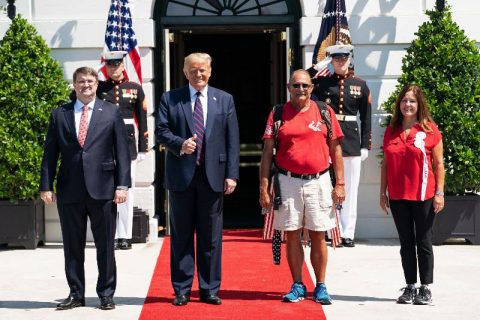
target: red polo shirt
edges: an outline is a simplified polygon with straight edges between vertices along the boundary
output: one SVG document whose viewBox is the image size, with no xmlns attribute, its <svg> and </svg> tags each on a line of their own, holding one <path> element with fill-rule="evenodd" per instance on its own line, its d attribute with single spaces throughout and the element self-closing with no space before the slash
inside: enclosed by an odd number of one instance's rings
<svg viewBox="0 0 480 320">
<path fill-rule="evenodd" d="M 299 174 L 313 174 L 323 171 L 329 167 L 329 147 L 327 143 L 327 129 L 326 125 L 323 121 L 317 105 L 314 101 L 310 101 L 310 106 L 305 112 L 298 112 L 292 107 L 291 102 L 287 102 L 283 107 L 282 117 L 283 125 L 279 127 L 278 138 L 278 149 L 275 158 L 275 162 L 281 168 Z M 343 138 L 343 134 L 333 111 L 329 106 L 328 109 L 332 122 L 332 140 Z M 269 139 L 273 138 L 273 114 L 271 112 L 268 118 L 266 128 L 262 139 Z"/>
<path fill-rule="evenodd" d="M 387 182 L 389 198 L 395 200 L 406 200 L 421 201 L 424 160 L 424 155 L 421 149 L 415 145 L 415 140 L 423 140 L 427 160 L 428 174 L 426 178 L 426 190 L 424 199 L 429 199 L 433 197 L 435 192 L 435 177 L 432 170 L 432 149 L 441 141 L 442 136 L 437 127 L 434 123 L 429 122 L 428 125 L 434 132 L 425 132 L 418 123 L 412 127 L 406 141 L 404 139 L 404 134 L 401 126 L 392 132 L 391 126 L 387 127 L 384 137 L 383 147 L 384 155 L 387 160 Z M 422 138 L 424 132 L 426 138 Z"/>
</svg>

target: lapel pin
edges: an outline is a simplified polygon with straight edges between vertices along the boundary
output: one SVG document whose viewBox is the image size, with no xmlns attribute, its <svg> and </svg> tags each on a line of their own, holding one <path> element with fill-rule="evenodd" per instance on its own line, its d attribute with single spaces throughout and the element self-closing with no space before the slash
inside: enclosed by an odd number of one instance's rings
<svg viewBox="0 0 480 320">
<path fill-rule="evenodd" d="M 213 97 L 213 100 L 216 101 L 217 100 L 216 97 Z"/>
</svg>

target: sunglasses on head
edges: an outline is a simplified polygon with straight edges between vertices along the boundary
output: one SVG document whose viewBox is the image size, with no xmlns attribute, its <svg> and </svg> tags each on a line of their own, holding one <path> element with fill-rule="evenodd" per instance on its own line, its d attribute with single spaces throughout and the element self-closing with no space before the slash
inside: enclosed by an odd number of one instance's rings
<svg viewBox="0 0 480 320">
<path fill-rule="evenodd" d="M 291 86 L 296 89 L 300 88 L 301 87 L 303 89 L 307 89 L 311 87 L 312 86 L 311 84 L 299 83 L 293 83 Z"/>
</svg>

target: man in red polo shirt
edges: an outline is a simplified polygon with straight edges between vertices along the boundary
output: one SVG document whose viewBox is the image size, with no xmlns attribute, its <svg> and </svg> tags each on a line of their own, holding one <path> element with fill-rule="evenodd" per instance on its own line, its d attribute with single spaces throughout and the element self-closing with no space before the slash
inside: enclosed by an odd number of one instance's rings
<svg viewBox="0 0 480 320">
<path fill-rule="evenodd" d="M 322 304 L 331 304 L 331 299 L 326 289 L 325 278 L 328 251 L 325 240 L 325 231 L 335 227 L 335 214 L 332 207 L 334 203 L 341 203 L 345 199 L 342 151 L 340 144 L 343 134 L 332 109 L 327 106 L 331 121 L 331 137 L 329 137 L 326 124 L 315 102 L 309 99 L 313 88 L 309 73 L 304 70 L 296 70 L 292 75 L 288 84 L 291 100 L 283 106 L 282 119 L 283 123 L 278 130 L 275 163 L 278 168 L 281 199 L 281 204 L 274 217 L 274 229 L 286 231 L 287 239 L 287 259 L 294 282 L 289 293 L 282 298 L 286 302 L 298 302 L 307 297 L 307 290 L 302 281 L 302 268 L 304 260 L 304 253 L 301 244 L 302 228 L 308 229 L 312 245 L 310 258 L 314 269 L 317 284 L 313 294 L 313 300 Z M 274 139 L 273 114 L 270 113 L 264 135 L 264 146 L 260 170 L 260 205 L 264 208 L 271 208 L 272 198 L 268 191 L 270 169 L 273 158 Z M 333 190 L 329 173 L 330 159 L 332 160 L 337 183 Z"/>
</svg>

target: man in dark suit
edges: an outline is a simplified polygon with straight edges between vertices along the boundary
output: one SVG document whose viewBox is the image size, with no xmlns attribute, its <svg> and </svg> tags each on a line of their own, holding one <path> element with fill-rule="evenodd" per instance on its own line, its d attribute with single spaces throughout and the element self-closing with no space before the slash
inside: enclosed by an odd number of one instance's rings
<svg viewBox="0 0 480 320">
<path fill-rule="evenodd" d="M 162 95 L 156 119 L 156 140 L 167 147 L 165 185 L 169 191 L 171 244 L 171 280 L 175 295 L 173 304 L 178 306 L 185 305 L 189 302 L 195 267 L 194 233 L 196 233 L 197 267 L 201 301 L 215 305 L 221 304 L 221 300 L 218 296 L 221 280 L 221 262 L 223 215 L 223 195 L 231 194 L 235 189 L 239 173 L 239 132 L 233 96 L 223 91 L 207 85 L 211 74 L 211 57 L 205 53 L 193 53 L 185 58 L 183 71 L 189 82 L 187 86 L 167 92 Z"/>
<path fill-rule="evenodd" d="M 87 215 L 89 217 L 97 251 L 98 277 L 96 290 L 100 300 L 100 309 L 107 310 L 116 308 L 113 299 L 116 286 L 116 267 L 114 253 L 114 241 L 117 204 L 125 202 L 130 184 L 130 157 L 126 129 L 121 114 L 115 105 L 95 98 L 98 81 L 97 72 L 91 68 L 83 67 L 76 70 L 73 75 L 74 88 L 76 93 L 76 100 L 52 110 L 44 148 L 44 153 L 41 167 L 40 194 L 42 200 L 47 204 L 57 202 L 64 244 L 65 270 L 70 292 L 68 297 L 57 305 L 57 309 L 64 310 L 85 305 L 84 253 L 86 238 Z M 57 195 L 53 191 L 59 155 L 61 159 L 56 187 Z"/>
</svg>

